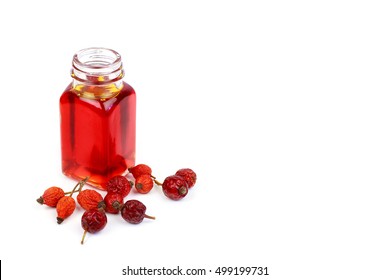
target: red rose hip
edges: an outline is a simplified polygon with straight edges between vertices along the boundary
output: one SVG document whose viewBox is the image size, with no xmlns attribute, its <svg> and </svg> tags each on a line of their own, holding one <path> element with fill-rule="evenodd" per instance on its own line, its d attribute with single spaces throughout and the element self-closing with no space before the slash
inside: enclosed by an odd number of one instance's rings
<svg viewBox="0 0 390 280">
<path fill-rule="evenodd" d="M 84 185 L 89 178 L 90 177 L 86 177 L 86 178 L 78 182 L 70 193 L 69 196 L 65 196 L 61 198 L 58 202 L 56 206 L 57 214 L 57 223 L 60 224 L 73 213 L 76 208 L 76 202 L 72 196 L 74 192 L 79 191 L 80 193 Z"/>
<path fill-rule="evenodd" d="M 73 197 L 67 196 L 63 196 L 58 202 L 56 206 L 57 216 L 57 223 L 60 224 L 67 218 L 72 215 L 76 207 L 76 203 Z"/>
<path fill-rule="evenodd" d="M 106 205 L 105 211 L 112 214 L 118 214 L 120 208 L 123 203 L 123 197 L 118 193 L 107 193 L 104 199 L 105 207 Z"/>
<path fill-rule="evenodd" d="M 173 176 L 168 176 L 164 181 L 162 185 L 163 193 L 164 191 L 165 196 L 173 200 L 179 200 L 183 198 L 187 195 L 188 191 L 188 189 L 186 181 L 182 177 L 175 175 L 171 175 Z"/>
<path fill-rule="evenodd" d="M 135 187 L 136 191 L 142 194 L 146 194 L 150 192 L 154 185 L 153 179 L 149 176 L 151 175 L 143 174 L 145 175 L 141 175 L 135 179 Z"/>
<path fill-rule="evenodd" d="M 138 224 L 142 222 L 144 218 L 155 219 L 155 217 L 150 216 L 146 214 L 145 215 L 146 210 L 146 206 L 141 202 L 137 200 L 128 200 L 126 202 L 121 209 L 121 215 L 125 221 L 126 221 L 132 224 Z"/>
<path fill-rule="evenodd" d="M 195 172 L 192 169 L 188 168 L 185 168 L 178 170 L 175 175 L 182 177 L 186 182 L 187 183 L 187 187 L 190 188 L 194 186 L 196 182 L 197 176 Z"/>
<path fill-rule="evenodd" d="M 120 175 L 112 177 L 108 182 L 107 182 L 105 186 L 108 193 L 117 193 L 121 194 L 122 197 L 126 197 L 130 192 L 131 188 L 131 184 L 127 179 L 126 177 Z"/>
<path fill-rule="evenodd" d="M 128 168 L 129 171 L 133 176 L 136 180 L 139 176 L 143 175 L 147 175 L 151 176 L 152 172 L 151 168 L 148 165 L 144 164 L 139 164 L 133 167 Z"/>
<path fill-rule="evenodd" d="M 87 190 L 82 190 L 77 196 L 77 201 L 82 208 L 86 210 L 91 210 L 95 209 L 96 210 L 100 208 L 105 208 L 105 206 L 102 195 L 96 191 L 95 190 L 85 189 Z"/>
<path fill-rule="evenodd" d="M 41 204 L 45 204 L 48 206 L 52 207 L 56 207 L 57 204 L 60 199 L 65 196 L 65 194 L 61 187 L 60 189 L 59 187 L 54 186 L 45 190 L 43 194 L 37 200 L 37 202 Z"/>
<path fill-rule="evenodd" d="M 102 230 L 106 225 L 107 223 L 107 217 L 104 211 L 94 210 L 86 210 L 82 216 L 81 221 L 82 228 L 84 229 L 84 233 L 82 237 L 81 244 L 83 244 L 87 232 L 91 233 L 95 233 Z"/>
</svg>

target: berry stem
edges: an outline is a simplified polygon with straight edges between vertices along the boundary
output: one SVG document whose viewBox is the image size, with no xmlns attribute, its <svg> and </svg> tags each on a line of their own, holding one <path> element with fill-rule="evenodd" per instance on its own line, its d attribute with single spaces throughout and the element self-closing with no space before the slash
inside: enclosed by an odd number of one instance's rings
<svg viewBox="0 0 390 280">
<path fill-rule="evenodd" d="M 150 216 L 146 214 L 145 215 L 144 217 L 150 219 L 154 220 L 157 219 L 153 216 Z"/>
<path fill-rule="evenodd" d="M 70 193 L 69 195 L 70 197 L 74 194 L 73 193 L 81 191 L 82 188 L 89 178 L 89 176 L 86 177 L 82 180 L 78 182 Z"/>
<path fill-rule="evenodd" d="M 81 243 L 82 244 L 84 244 L 84 240 L 87 232 L 87 230 L 84 230 L 84 232 L 82 236 Z"/>
<path fill-rule="evenodd" d="M 154 183 L 160 186 L 162 186 L 162 183 L 157 180 L 155 176 L 151 175 L 149 176 L 153 179 Z"/>
<path fill-rule="evenodd" d="M 68 191 L 70 192 L 65 192 L 64 195 L 68 195 L 72 193 L 72 191 Z M 73 192 L 74 193 L 78 192 L 81 190 L 79 189 L 78 189 Z"/>
<path fill-rule="evenodd" d="M 159 186 L 162 186 L 162 183 L 157 180 L 153 175 L 152 178 L 153 179 L 155 184 Z"/>
</svg>

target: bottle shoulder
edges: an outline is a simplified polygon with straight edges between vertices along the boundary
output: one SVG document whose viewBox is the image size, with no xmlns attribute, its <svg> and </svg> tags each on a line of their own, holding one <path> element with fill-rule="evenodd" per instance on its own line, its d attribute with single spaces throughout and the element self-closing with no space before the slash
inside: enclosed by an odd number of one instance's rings
<svg viewBox="0 0 390 280">
<path fill-rule="evenodd" d="M 85 104 L 88 108 L 89 106 L 105 110 L 112 108 L 113 105 L 118 104 L 125 101 L 123 100 L 130 100 L 127 102 L 135 103 L 135 91 L 132 86 L 125 82 L 123 82 L 123 86 L 117 93 L 110 97 L 106 98 L 91 98 L 91 95 L 87 96 L 82 94 L 74 88 L 71 82 L 65 89 L 60 98 L 60 105 L 71 104 L 81 104 L 79 105 Z"/>
<path fill-rule="evenodd" d="M 121 92 L 126 92 L 128 94 L 135 94 L 135 91 L 133 87 L 129 84 L 125 82 L 123 82 L 123 89 L 122 87 Z"/>
<path fill-rule="evenodd" d="M 101 91 L 101 87 L 92 85 L 87 86 L 83 86 L 81 87 L 77 86 L 75 87 L 72 82 L 65 88 L 65 89 L 62 94 L 65 95 L 72 93 L 78 95 L 83 95 L 79 93 L 82 93 L 83 91 L 87 91 L 96 92 Z M 135 90 L 134 89 L 131 85 L 126 82 L 122 81 L 122 86 L 119 90 L 116 86 L 114 91 L 118 91 L 118 93 L 135 94 Z M 111 86 L 108 88 L 104 90 L 112 90 Z M 98 99 L 100 98 L 95 98 Z"/>
</svg>

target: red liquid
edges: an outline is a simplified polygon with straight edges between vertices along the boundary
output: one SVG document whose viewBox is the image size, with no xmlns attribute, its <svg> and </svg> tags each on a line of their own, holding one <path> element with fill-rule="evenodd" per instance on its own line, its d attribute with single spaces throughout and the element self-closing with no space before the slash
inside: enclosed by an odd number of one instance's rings
<svg viewBox="0 0 390 280">
<path fill-rule="evenodd" d="M 79 180 L 89 176 L 88 183 L 104 190 L 104 183 L 108 181 L 113 176 L 122 174 L 126 171 L 127 167 L 134 166 L 135 160 L 135 113 L 136 99 L 135 92 L 130 85 L 123 83 L 123 86 L 119 93 L 107 99 L 96 99 L 85 93 L 90 93 L 100 89 L 90 86 L 82 91 L 76 91 L 70 84 L 60 98 L 61 128 L 62 170 L 65 175 Z"/>
</svg>

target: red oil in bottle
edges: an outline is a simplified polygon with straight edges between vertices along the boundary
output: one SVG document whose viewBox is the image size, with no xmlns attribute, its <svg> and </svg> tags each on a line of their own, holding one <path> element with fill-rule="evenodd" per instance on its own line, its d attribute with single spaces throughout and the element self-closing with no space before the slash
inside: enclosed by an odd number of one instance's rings
<svg viewBox="0 0 390 280">
<path fill-rule="evenodd" d="M 61 129 L 62 170 L 65 175 L 79 180 L 89 175 L 88 183 L 104 190 L 104 185 L 111 177 L 122 174 L 135 163 L 135 126 L 136 98 L 134 89 L 122 80 L 123 72 L 119 54 L 109 49 L 92 48 L 83 50 L 76 54 L 73 61 L 72 76 L 74 80 L 66 89 L 60 99 Z"/>
</svg>

